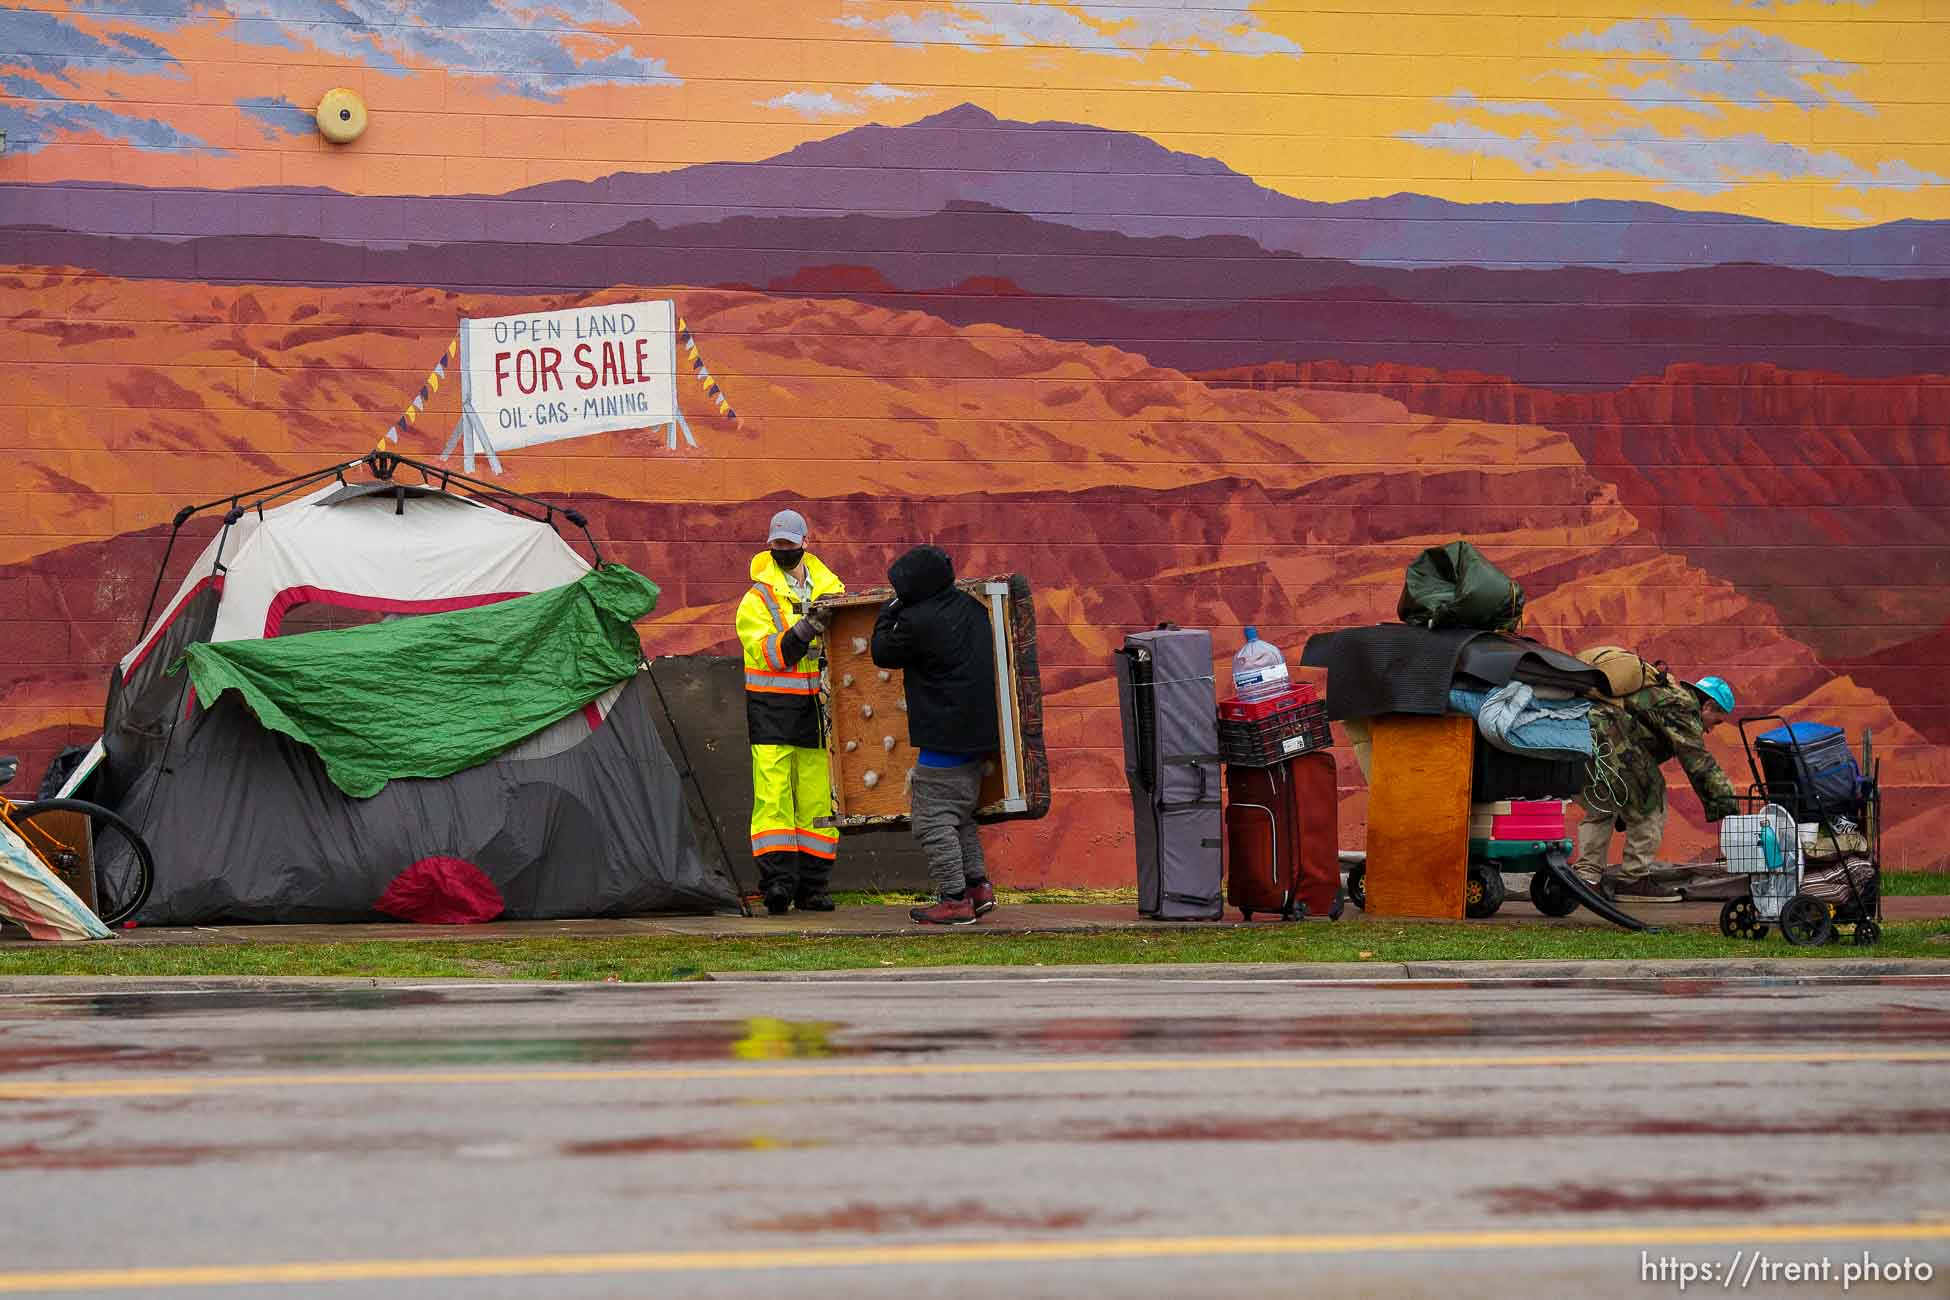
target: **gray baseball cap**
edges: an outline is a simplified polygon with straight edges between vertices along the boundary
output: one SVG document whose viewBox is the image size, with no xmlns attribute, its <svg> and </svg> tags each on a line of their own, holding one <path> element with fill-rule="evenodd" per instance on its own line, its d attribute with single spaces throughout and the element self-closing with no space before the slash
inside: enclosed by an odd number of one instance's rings
<svg viewBox="0 0 1950 1300">
<path fill-rule="evenodd" d="M 803 545 L 807 534 L 807 525 L 803 516 L 797 511 L 786 509 L 778 512 L 772 518 L 768 535 L 768 541 L 786 541 L 796 545 Z"/>
</svg>

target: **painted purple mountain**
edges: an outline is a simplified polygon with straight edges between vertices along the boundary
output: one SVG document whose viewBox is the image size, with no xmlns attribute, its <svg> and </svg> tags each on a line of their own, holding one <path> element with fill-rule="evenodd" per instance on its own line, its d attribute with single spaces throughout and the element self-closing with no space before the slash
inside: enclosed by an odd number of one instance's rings
<svg viewBox="0 0 1950 1300">
<path fill-rule="evenodd" d="M 1727 365 L 1764 361 L 1796 369 L 1877 376 L 1937 371 L 1950 347 L 1950 280 L 1860 278 L 1749 264 L 1628 273 L 1602 268 L 1386 267 L 1265 250 L 1244 236 L 1142 237 L 1100 231 L 959 203 L 943 212 L 912 216 L 736 217 L 671 229 L 640 220 L 581 241 L 565 242 L 494 225 L 439 243 L 359 243 L 313 235 L 227 234 L 173 240 L 24 228 L 0 229 L 0 264 L 91 266 L 123 277 L 230 283 L 388 284 L 506 293 L 556 293 L 631 284 L 740 287 L 796 295 L 843 297 L 927 312 L 958 323 L 991 322 L 1057 338 L 1120 346 L 1168 367 L 1197 370 L 1297 359 L 1397 363 L 1498 374 L 1545 387 L 1622 384 L 1680 361 Z"/>
<path fill-rule="evenodd" d="M 1844 232 L 1805 228 L 1727 214 L 1685 212 L 1654 204 L 1593 200 L 1553 205 L 1461 204 L 1410 194 L 1338 203 L 1308 202 L 1271 191 L 1212 159 L 1167 149 L 1143 136 L 1070 123 L 1010 121 L 964 105 L 901 127 L 862 126 L 760 162 L 704 164 L 661 173 L 620 173 L 598 180 L 553 182 L 492 196 L 358 196 L 320 190 L 168 191 L 65 184 L 0 186 L 0 223 L 90 234 L 168 239 L 246 235 L 303 235 L 370 247 L 414 243 L 578 243 L 642 221 L 666 230 L 748 217 L 924 216 L 968 204 L 1025 214 L 1052 225 L 1138 238 L 1231 236 L 1265 251 L 1405 268 L 1467 265 L 1510 268 L 1602 266 L 1631 272 L 1751 262 L 1883 279 L 1950 275 L 1950 222 L 1899 222 Z"/>
</svg>

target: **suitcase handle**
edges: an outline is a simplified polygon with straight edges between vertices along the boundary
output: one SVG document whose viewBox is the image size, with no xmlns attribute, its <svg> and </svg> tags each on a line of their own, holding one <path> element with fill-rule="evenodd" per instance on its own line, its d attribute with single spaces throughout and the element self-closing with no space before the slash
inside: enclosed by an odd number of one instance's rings
<svg viewBox="0 0 1950 1300">
<path fill-rule="evenodd" d="M 1158 759 L 1160 766 L 1181 766 L 1193 768 L 1197 775 L 1198 785 L 1197 795 L 1193 803 L 1202 805 L 1211 801 L 1207 768 L 1217 766 L 1221 760 L 1221 756 L 1215 753 L 1188 753 L 1167 755 Z"/>
</svg>

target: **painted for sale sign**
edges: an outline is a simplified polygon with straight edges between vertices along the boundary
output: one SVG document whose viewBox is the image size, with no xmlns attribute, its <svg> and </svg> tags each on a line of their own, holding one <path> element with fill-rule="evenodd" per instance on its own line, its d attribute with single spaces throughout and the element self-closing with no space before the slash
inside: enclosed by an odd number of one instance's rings
<svg viewBox="0 0 1950 1300">
<path fill-rule="evenodd" d="M 494 452 L 625 429 L 670 425 L 674 445 L 676 427 L 684 424 L 675 396 L 676 319 L 674 302 L 666 300 L 570 308 L 547 312 L 462 321 L 463 421 L 468 462 L 478 448 L 495 461 Z"/>
</svg>

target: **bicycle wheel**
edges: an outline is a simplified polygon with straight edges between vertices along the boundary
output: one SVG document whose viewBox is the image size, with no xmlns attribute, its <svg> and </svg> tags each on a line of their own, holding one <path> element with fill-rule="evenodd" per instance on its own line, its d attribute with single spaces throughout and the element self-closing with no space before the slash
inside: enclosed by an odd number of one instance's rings
<svg viewBox="0 0 1950 1300">
<path fill-rule="evenodd" d="M 105 925 L 114 926 L 134 915 L 148 899 L 153 885 L 153 860 L 150 849 L 133 827 L 113 811 L 82 799 L 53 798 L 14 806 L 12 820 L 25 826 L 39 816 L 58 813 L 81 814 L 89 819 L 92 835 L 97 914 Z M 41 833 L 58 841 L 65 838 L 49 824 Z"/>
</svg>

